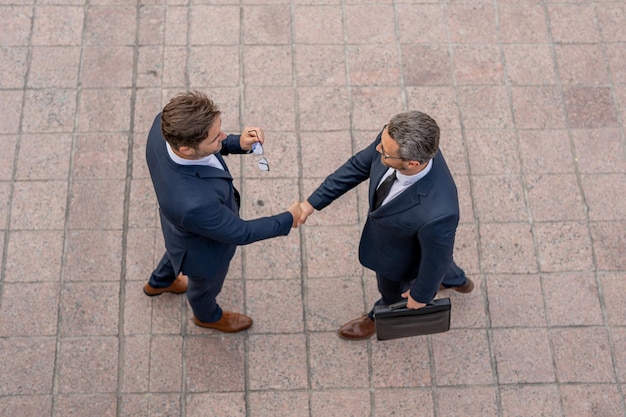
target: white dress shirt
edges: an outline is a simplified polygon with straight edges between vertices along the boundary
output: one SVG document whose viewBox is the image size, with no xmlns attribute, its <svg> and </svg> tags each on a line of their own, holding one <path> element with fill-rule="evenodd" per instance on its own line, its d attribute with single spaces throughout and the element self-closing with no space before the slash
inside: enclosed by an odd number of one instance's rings
<svg viewBox="0 0 626 417">
<path fill-rule="evenodd" d="M 174 162 L 180 165 L 196 165 L 211 166 L 219 169 L 224 170 L 224 168 L 216 156 L 212 154 L 206 157 L 198 159 L 191 160 L 182 158 L 175 154 L 172 149 L 169 143 L 166 142 L 167 150 L 170 157 Z"/>
<path fill-rule="evenodd" d="M 399 195 L 409 187 L 427 175 L 430 171 L 432 167 L 432 158 L 423 170 L 416 174 L 412 175 L 405 175 L 396 170 L 397 180 L 393 184 L 389 193 L 380 206 L 384 205 Z M 378 186 L 394 171 L 394 168 L 389 168 L 379 183 Z"/>
</svg>

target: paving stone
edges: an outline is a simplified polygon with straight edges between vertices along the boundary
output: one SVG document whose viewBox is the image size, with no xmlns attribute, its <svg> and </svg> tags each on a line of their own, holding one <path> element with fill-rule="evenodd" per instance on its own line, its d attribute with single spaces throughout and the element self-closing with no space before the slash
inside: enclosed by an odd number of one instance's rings
<svg viewBox="0 0 626 417">
<path fill-rule="evenodd" d="M 619 416 L 625 414 L 626 270 L 626 10 L 622 1 L 474 0 L 377 2 L 372 0 L 221 0 L 217 1 L 7 0 L 0 7 L 5 24 L 0 33 L 0 358 L 0 413 L 17 417 L 70 415 L 203 417 L 330 416 Z M 250 126 L 264 129 L 270 172 L 257 170 L 258 155 L 232 155 L 225 158 L 242 197 L 241 217 L 247 221 L 283 212 L 295 200 L 305 200 L 324 178 L 373 141 L 395 113 L 420 110 L 434 117 L 441 129 L 440 147 L 458 187 L 460 214 L 453 259 L 476 284 L 472 294 L 438 291 L 453 302 L 450 332 L 389 341 L 348 341 L 337 337 L 339 326 L 369 310 L 379 298 L 375 274 L 358 263 L 358 244 L 369 206 L 368 180 L 354 188 L 285 236 L 237 248 L 218 301 L 224 309 L 252 315 L 255 324 L 245 333 L 227 334 L 196 326 L 185 294 L 146 297 L 142 288 L 165 252 L 158 205 L 145 160 L 146 139 L 155 117 L 174 95 L 193 88 L 208 94 L 220 108 L 223 131 L 234 134 Z"/>
</svg>

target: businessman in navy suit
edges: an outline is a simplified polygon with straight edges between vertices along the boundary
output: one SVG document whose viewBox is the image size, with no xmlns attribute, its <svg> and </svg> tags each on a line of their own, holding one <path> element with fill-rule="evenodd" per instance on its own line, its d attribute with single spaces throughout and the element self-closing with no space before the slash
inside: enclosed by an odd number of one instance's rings
<svg viewBox="0 0 626 417">
<path fill-rule="evenodd" d="M 381 297 L 376 303 L 388 305 L 407 298 L 409 308 L 418 309 L 431 302 L 439 289 L 452 288 L 462 293 L 473 291 L 474 284 L 453 261 L 453 248 L 459 217 L 457 189 L 439 147 L 439 128 L 432 118 L 418 110 L 395 115 L 382 130 L 373 143 L 355 155 L 328 177 L 301 205 L 303 213 L 298 223 L 302 224 L 315 209 L 322 210 L 336 199 L 365 180 L 370 179 L 369 190 L 370 208 L 360 241 L 359 258 L 362 265 L 376 272 L 378 287 Z M 373 310 L 366 314 L 343 325 L 339 331 L 341 337 L 354 340 L 370 338 L 375 332 Z"/>
<path fill-rule="evenodd" d="M 220 111 L 206 95 L 198 92 L 185 92 L 171 99 L 154 121 L 147 140 L 146 159 L 158 201 L 160 217 L 166 251 L 144 288 L 146 295 L 155 296 L 167 292 L 186 293 L 193 312 L 195 325 L 227 332 L 235 332 L 247 329 L 252 325 L 252 319 L 244 314 L 222 310 L 215 299 L 220 292 L 237 246 L 288 234 L 301 215 L 299 204 L 295 202 L 287 211 L 277 215 L 245 221 L 239 217 L 240 197 L 222 155 L 248 153 L 256 143 L 262 144 L 264 140 L 263 130 L 256 127 L 246 127 L 241 135 L 226 135 L 221 128 Z"/>
</svg>

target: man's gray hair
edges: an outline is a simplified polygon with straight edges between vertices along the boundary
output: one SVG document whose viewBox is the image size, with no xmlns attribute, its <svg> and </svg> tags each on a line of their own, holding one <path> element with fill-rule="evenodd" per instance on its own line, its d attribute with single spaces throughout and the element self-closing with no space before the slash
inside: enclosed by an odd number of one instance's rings
<svg viewBox="0 0 626 417">
<path fill-rule="evenodd" d="M 390 121 L 387 126 L 387 132 L 400 146 L 400 156 L 405 159 L 417 161 L 421 163 L 425 163 L 434 157 L 439 148 L 439 144 L 440 130 L 436 122 L 431 117 L 424 113 L 417 111 L 410 111 L 395 115 Z"/>
</svg>

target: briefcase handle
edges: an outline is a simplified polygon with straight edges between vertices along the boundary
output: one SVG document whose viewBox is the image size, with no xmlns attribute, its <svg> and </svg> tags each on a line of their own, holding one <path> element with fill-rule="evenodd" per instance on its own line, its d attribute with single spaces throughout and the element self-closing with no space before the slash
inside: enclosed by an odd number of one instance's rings
<svg viewBox="0 0 626 417">
<path fill-rule="evenodd" d="M 391 304 L 388 306 L 390 310 L 395 310 L 403 308 L 406 308 L 408 303 L 408 299 L 404 299 L 400 301 L 392 304 Z"/>
<path fill-rule="evenodd" d="M 408 303 L 408 299 L 404 299 L 400 301 L 392 304 L 388 306 L 389 308 L 389 310 L 396 310 L 404 308 L 406 308 Z M 432 303 L 428 303 L 425 305 L 435 305 Z"/>
</svg>

